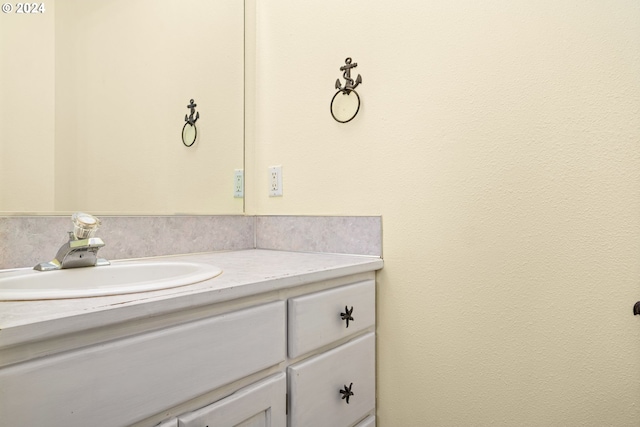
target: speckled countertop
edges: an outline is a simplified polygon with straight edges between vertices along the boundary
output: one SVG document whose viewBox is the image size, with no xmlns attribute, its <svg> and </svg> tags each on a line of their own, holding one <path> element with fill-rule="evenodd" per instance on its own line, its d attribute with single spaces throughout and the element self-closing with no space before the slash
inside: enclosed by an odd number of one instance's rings
<svg viewBox="0 0 640 427">
<path fill-rule="evenodd" d="M 244 250 L 240 251 L 216 252 L 164 257 L 144 258 L 144 262 L 185 261 L 208 263 L 224 270 L 220 276 L 191 285 L 157 291 L 113 296 L 57 300 L 0 302 L 0 348 L 36 340 L 48 338 L 113 323 L 161 314 L 191 307 L 211 304 L 349 275 L 382 269 L 383 261 L 379 257 L 369 256 L 258 250 Z M 124 260 L 116 262 L 135 262 L 135 260 Z"/>
</svg>

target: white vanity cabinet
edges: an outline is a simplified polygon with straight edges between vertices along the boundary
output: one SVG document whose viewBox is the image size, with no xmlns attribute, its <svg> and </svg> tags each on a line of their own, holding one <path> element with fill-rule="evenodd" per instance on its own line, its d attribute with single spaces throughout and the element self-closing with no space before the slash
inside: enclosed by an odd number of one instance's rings
<svg viewBox="0 0 640 427">
<path fill-rule="evenodd" d="M 144 301 L 125 309 L 102 309 L 86 319 L 107 318 L 136 311 L 140 316 L 85 329 L 73 325 L 74 332 L 36 339 L 9 345 L 0 341 L 0 424 L 8 426 L 46 425 L 72 427 L 107 427 L 128 426 L 143 427 L 375 427 L 375 272 L 382 264 L 376 261 L 341 276 L 319 267 L 314 281 L 289 275 L 274 279 L 266 273 L 266 279 L 257 283 L 255 292 L 242 290 L 231 276 L 228 290 L 238 292 L 237 296 L 202 303 L 203 298 L 214 298 L 217 288 L 206 294 L 169 295 L 156 303 L 173 309 L 149 315 L 150 302 Z M 60 322 L 71 324 L 71 317 Z"/>
</svg>

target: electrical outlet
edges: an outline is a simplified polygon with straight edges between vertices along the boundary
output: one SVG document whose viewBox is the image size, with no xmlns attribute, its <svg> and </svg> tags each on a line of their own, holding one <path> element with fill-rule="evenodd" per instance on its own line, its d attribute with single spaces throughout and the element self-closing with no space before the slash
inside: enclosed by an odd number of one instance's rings
<svg viewBox="0 0 640 427">
<path fill-rule="evenodd" d="M 234 198 L 243 198 L 244 188 L 244 178 L 243 169 L 235 169 L 234 172 Z"/>
<path fill-rule="evenodd" d="M 269 168 L 269 196 L 274 197 L 283 196 L 282 179 L 282 166 L 273 166 Z"/>
</svg>

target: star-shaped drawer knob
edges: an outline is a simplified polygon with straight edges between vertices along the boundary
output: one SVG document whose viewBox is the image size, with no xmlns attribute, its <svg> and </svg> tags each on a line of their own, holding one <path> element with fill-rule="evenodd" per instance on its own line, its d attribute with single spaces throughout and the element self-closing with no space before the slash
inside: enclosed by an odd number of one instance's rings
<svg viewBox="0 0 640 427">
<path fill-rule="evenodd" d="M 350 396 L 352 396 L 355 394 L 351 391 L 353 384 L 354 383 L 349 383 L 351 384 L 347 387 L 348 386 L 344 385 L 344 389 L 339 390 L 339 391 L 342 395 L 342 399 L 345 400 L 346 398 L 346 403 L 349 404 L 349 400 Z"/>
<path fill-rule="evenodd" d="M 346 326 L 348 329 L 349 325 L 349 321 L 354 321 L 354 318 L 352 317 L 353 309 L 353 305 L 349 310 L 347 306 L 345 306 L 345 312 L 343 313 L 341 313 L 341 318 L 342 320 L 346 320 Z"/>
</svg>

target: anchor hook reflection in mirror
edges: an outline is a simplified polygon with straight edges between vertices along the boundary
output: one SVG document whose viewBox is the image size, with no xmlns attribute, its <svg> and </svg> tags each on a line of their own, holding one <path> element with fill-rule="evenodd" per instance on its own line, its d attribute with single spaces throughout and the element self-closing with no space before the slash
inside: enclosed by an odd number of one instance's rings
<svg viewBox="0 0 640 427">
<path fill-rule="evenodd" d="M 362 83 L 362 77 L 358 74 L 355 80 L 351 78 L 351 69 L 357 67 L 358 64 L 352 62 L 352 58 L 349 57 L 345 59 L 345 65 L 339 68 L 343 72 L 343 76 L 345 83 L 343 88 L 339 78 L 336 80 L 335 87 L 338 90 L 332 99 L 330 109 L 332 117 L 337 121 L 341 123 L 346 123 L 352 120 L 358 114 L 360 107 L 360 98 L 355 89 L 358 85 Z"/>
<path fill-rule="evenodd" d="M 185 114 L 185 123 L 182 130 L 182 141 L 185 146 L 190 147 L 195 143 L 197 136 L 197 129 L 195 124 L 199 117 L 199 112 L 194 111 L 197 104 L 195 104 L 194 99 L 190 99 L 190 104 L 186 107 L 190 109 L 190 115 Z"/>
</svg>

